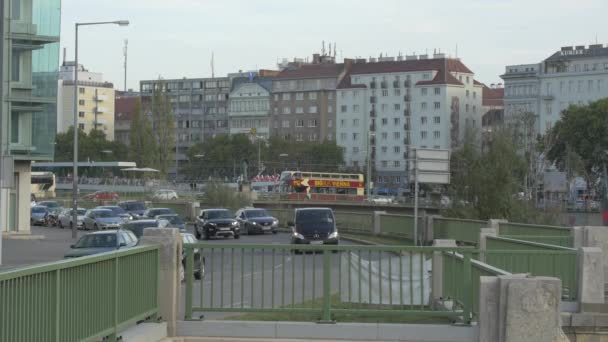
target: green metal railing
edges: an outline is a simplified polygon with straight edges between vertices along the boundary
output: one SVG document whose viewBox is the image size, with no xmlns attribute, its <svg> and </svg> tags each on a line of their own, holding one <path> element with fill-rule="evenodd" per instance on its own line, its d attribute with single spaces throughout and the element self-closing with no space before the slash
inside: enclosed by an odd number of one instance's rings
<svg viewBox="0 0 608 342">
<path fill-rule="evenodd" d="M 471 299 L 473 313 L 472 311 L 473 319 L 478 318 L 479 310 L 479 297 L 480 277 L 485 276 L 493 276 L 508 275 L 512 273 L 476 260 L 471 259 L 471 254 L 461 254 L 453 252 L 443 252 L 443 292 L 444 300 L 453 300 L 454 304 L 461 307 L 465 305 L 463 302 L 469 294 L 473 295 Z M 462 274 L 470 271 L 470 276 L 464 276 L 471 279 L 468 287 L 464 287 L 459 279 Z M 471 291 L 467 291 L 470 287 Z"/>
<path fill-rule="evenodd" d="M 523 240 L 548 244 L 552 244 L 565 247 L 572 247 L 573 245 L 571 227 L 556 226 L 513 223 L 512 222 L 504 223 L 500 222 L 499 225 L 499 232 L 500 236 L 508 237 Z"/>
<path fill-rule="evenodd" d="M 378 217 L 380 221 L 379 223 L 380 229 L 380 234 L 393 235 L 407 238 L 413 241 L 414 239 L 414 216 L 410 215 L 379 214 Z M 423 224 L 423 219 L 419 217 L 419 231 L 422 231 L 424 227 Z"/>
<path fill-rule="evenodd" d="M 485 255 L 485 262 L 495 267 L 506 270 L 512 273 L 529 273 L 535 276 L 548 276 L 560 278 L 562 282 L 562 296 L 564 300 L 573 301 L 577 299 L 578 286 L 576 277 L 577 269 L 577 249 L 513 239 L 498 237 L 487 237 Z"/>
<path fill-rule="evenodd" d="M 292 314 L 311 314 L 313 320 L 330 321 L 345 316 L 352 318 L 361 316 L 374 317 L 388 316 L 397 317 L 432 317 L 469 320 L 473 298 L 477 295 L 470 292 L 470 263 L 451 280 L 459 283 L 462 306 L 449 310 L 441 309 L 430 304 L 430 261 L 434 252 L 458 252 L 470 255 L 475 251 L 470 248 L 453 248 L 398 246 L 265 245 L 219 244 L 198 243 L 184 246 L 186 254 L 185 318 L 189 319 L 207 312 L 259 313 L 280 312 Z M 193 249 L 199 249 L 206 262 L 204 280 L 194 280 L 193 271 Z"/>
<path fill-rule="evenodd" d="M 55 341 L 59 342 L 78 341 L 95 341 L 105 337 L 109 340 L 115 340 L 118 332 L 138 321 L 155 318 L 158 312 L 159 251 L 157 246 L 143 246 L 114 252 L 16 269 L 0 273 L 0 341 Z"/>
<path fill-rule="evenodd" d="M 488 227 L 488 221 L 472 220 L 449 218 L 433 217 L 433 234 L 435 239 L 451 239 L 469 244 L 476 245 L 479 243 L 479 234 L 482 228 Z"/>
<path fill-rule="evenodd" d="M 346 212 L 335 211 L 334 213 L 336 220 L 336 224 L 339 230 L 344 231 L 348 231 L 356 233 L 373 234 L 373 213 L 368 213 Z"/>
</svg>

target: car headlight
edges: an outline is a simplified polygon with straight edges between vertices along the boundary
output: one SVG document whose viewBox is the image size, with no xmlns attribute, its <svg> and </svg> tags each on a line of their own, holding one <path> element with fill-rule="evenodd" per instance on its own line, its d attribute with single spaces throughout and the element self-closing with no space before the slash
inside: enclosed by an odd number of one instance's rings
<svg viewBox="0 0 608 342">
<path fill-rule="evenodd" d="M 274 219 L 272 224 L 273 226 L 277 226 L 279 222 L 277 219 Z"/>
<path fill-rule="evenodd" d="M 329 235 L 328 238 L 331 239 L 336 239 L 340 236 L 339 235 L 337 231 L 335 231 Z"/>
<path fill-rule="evenodd" d="M 254 224 L 254 226 L 258 224 L 257 222 L 250 222 L 253 226 Z"/>
<path fill-rule="evenodd" d="M 295 232 L 293 234 L 294 239 L 295 238 L 300 239 L 304 239 L 304 236 L 302 234 Z"/>
<path fill-rule="evenodd" d="M 238 225 L 238 221 L 235 221 L 230 224 L 233 226 L 237 226 Z"/>
</svg>

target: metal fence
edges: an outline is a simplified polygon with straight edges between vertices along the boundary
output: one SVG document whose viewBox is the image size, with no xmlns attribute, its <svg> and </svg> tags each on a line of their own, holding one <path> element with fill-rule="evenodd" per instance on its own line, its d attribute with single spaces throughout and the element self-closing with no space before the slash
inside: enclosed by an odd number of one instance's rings
<svg viewBox="0 0 608 342">
<path fill-rule="evenodd" d="M 407 238 L 413 241 L 414 239 L 414 216 L 410 215 L 379 214 L 378 219 L 380 220 L 379 225 L 381 234 L 389 235 L 393 235 L 401 237 Z M 419 217 L 419 231 L 422 231 L 424 227 L 423 224 L 424 221 L 422 217 Z"/>
<path fill-rule="evenodd" d="M 451 218 L 433 217 L 433 234 L 435 239 L 451 239 L 469 244 L 476 245 L 479 243 L 479 234 L 482 228 L 488 227 L 488 221 L 471 220 Z"/>
<path fill-rule="evenodd" d="M 347 231 L 355 233 L 372 234 L 373 232 L 373 213 L 342 212 L 338 211 L 333 211 L 336 219 L 336 224 L 339 230 L 343 231 Z"/>
<path fill-rule="evenodd" d="M 115 340 L 118 332 L 138 321 L 155 318 L 158 311 L 157 297 L 159 278 L 159 251 L 157 246 L 144 246 L 125 250 L 22 268 L 0 273 L 0 341 L 55 341 L 59 342 L 76 341 L 93 341 L 109 336 L 109 340 Z"/>
<path fill-rule="evenodd" d="M 499 232 L 501 236 L 547 244 L 552 244 L 565 247 L 572 247 L 573 243 L 572 239 L 572 235 L 570 227 L 557 226 L 541 225 L 527 224 L 507 222 L 503 223 L 499 223 Z"/>
<path fill-rule="evenodd" d="M 548 276 L 560 278 L 562 282 L 562 296 L 564 300 L 573 301 L 577 299 L 578 287 L 576 275 L 577 273 L 577 251 L 576 249 L 521 240 L 498 237 L 487 237 L 485 255 L 485 262 L 495 267 L 506 270 L 512 273 L 529 273 L 535 276 Z"/>
<path fill-rule="evenodd" d="M 215 312 L 250 313 L 278 313 L 307 315 L 305 319 L 327 321 L 347 317 L 351 320 L 357 317 L 377 318 L 389 316 L 396 317 L 432 317 L 455 320 L 469 318 L 473 299 L 477 294 L 471 293 L 470 263 L 464 265 L 464 271 L 456 273 L 452 279 L 452 283 L 458 283 L 461 306 L 452 310 L 441 309 L 430 304 L 431 258 L 434 252 L 457 252 L 470 254 L 473 250 L 469 248 L 414 247 L 410 246 L 248 245 L 223 245 L 199 243 L 184 246 L 186 253 L 185 319 L 191 319 L 201 313 Z M 194 248 L 198 249 L 206 261 L 206 273 L 204 280 L 195 280 L 192 274 Z M 275 319 L 285 319 L 284 315 Z"/>
</svg>

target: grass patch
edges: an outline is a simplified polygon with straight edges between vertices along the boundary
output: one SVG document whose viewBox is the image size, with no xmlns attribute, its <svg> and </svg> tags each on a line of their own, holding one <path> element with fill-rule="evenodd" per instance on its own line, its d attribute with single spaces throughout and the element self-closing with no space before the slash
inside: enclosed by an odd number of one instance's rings
<svg viewBox="0 0 608 342">
<path fill-rule="evenodd" d="M 352 313 L 338 313 L 332 311 L 332 319 L 339 322 L 378 323 L 399 323 L 403 324 L 410 323 L 443 324 L 452 324 L 454 320 L 447 317 L 432 317 L 421 315 L 417 316 L 413 315 L 400 315 L 392 313 L 386 314 Z M 234 315 L 224 318 L 224 320 L 257 321 L 289 321 L 310 322 L 319 321 L 321 318 L 321 313 L 311 312 L 262 312 L 258 313 L 247 313 Z M 392 306 L 384 305 L 375 305 L 351 303 L 341 303 L 338 293 L 331 296 L 332 309 L 381 309 L 389 311 L 394 310 L 408 310 L 409 307 Z M 314 308 L 321 310 L 323 303 L 322 297 L 294 305 L 293 308 Z M 289 305 L 284 308 L 291 308 L 293 306 Z M 424 310 L 431 310 L 427 306 Z M 417 306 L 416 310 L 421 310 Z"/>
<path fill-rule="evenodd" d="M 378 244 L 385 245 L 394 245 L 413 246 L 413 242 L 408 239 L 400 237 L 389 236 L 383 235 L 370 235 L 347 233 L 341 233 L 341 236 L 346 239 L 350 237 L 357 239 L 363 240 Z"/>
</svg>

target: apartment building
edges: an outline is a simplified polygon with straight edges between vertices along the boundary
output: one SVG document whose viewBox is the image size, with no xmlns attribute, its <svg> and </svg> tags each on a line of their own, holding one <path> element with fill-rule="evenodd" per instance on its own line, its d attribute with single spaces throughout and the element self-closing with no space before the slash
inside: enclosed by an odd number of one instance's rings
<svg viewBox="0 0 608 342">
<path fill-rule="evenodd" d="M 114 111 L 115 115 L 114 122 L 114 136 L 115 140 L 129 146 L 130 142 L 131 124 L 133 116 L 138 107 L 138 102 L 140 102 L 140 98 L 135 96 L 117 96 L 115 99 L 115 107 Z"/>
<path fill-rule="evenodd" d="M 498 128 L 504 125 L 504 89 L 501 84 L 492 84 L 488 87 L 484 83 L 482 91 L 482 106 L 483 110 L 482 121 L 482 132 L 485 142 L 489 141 L 492 133 Z"/>
<path fill-rule="evenodd" d="M 560 117 L 560 113 L 570 105 L 583 105 L 608 96 L 608 47 L 601 44 L 585 45 L 563 47 L 540 63 L 507 66 L 505 72 L 501 77 L 505 82 L 505 120 L 512 120 L 522 113 L 531 112 L 536 118 L 536 129 L 538 133 L 543 133 L 550 129 Z"/>
<path fill-rule="evenodd" d="M 232 80 L 232 91 L 230 92 L 228 104 L 229 130 L 230 134 L 249 134 L 254 135 L 263 139 L 268 139 L 270 132 L 270 125 L 269 121 L 270 113 L 270 92 L 272 89 L 272 77 L 262 77 L 256 72 L 252 72 L 246 77 L 237 77 Z"/>
<path fill-rule="evenodd" d="M 272 87 L 270 104 L 272 121 L 270 129 L 271 135 L 281 137 L 287 140 L 315 142 L 331 141 L 335 139 L 336 89 L 338 82 L 344 71 L 344 64 L 336 64 L 333 56 L 314 54 L 312 63 L 292 65 L 281 71 L 272 82 Z"/>
<path fill-rule="evenodd" d="M 103 81 L 103 74 L 89 71 L 82 65 L 78 65 L 78 128 L 87 133 L 95 129 L 105 132 L 107 140 L 114 140 L 114 111 L 115 91 L 112 83 Z M 68 62 L 64 61 L 60 67 L 58 92 L 57 99 L 57 132 L 65 132 L 74 124 L 74 62 Z"/>
<path fill-rule="evenodd" d="M 482 85 L 474 80 L 474 73 L 459 60 L 447 58 L 442 54 L 436 54 L 431 58 L 425 55 L 417 56 L 373 58 L 369 60 L 346 60 L 346 73 L 338 86 L 336 100 L 336 142 L 344 148 L 346 165 L 364 170 L 369 158 L 376 173 L 376 187 L 389 186 L 396 189 L 406 188 L 408 183 L 408 166 L 409 152 L 412 147 L 450 149 L 459 146 L 467 127 L 481 130 L 482 101 Z"/>
<path fill-rule="evenodd" d="M 170 101 L 175 122 L 177 142 L 177 159 L 178 163 L 187 161 L 186 153 L 189 147 L 219 134 L 229 134 L 227 104 L 231 88 L 229 77 L 217 77 L 215 78 L 194 78 L 172 79 L 146 80 L 140 81 L 140 91 L 142 99 L 142 108 L 149 111 L 150 99 L 153 95 L 155 89 L 164 93 Z M 169 172 L 175 174 L 175 167 Z"/>
<path fill-rule="evenodd" d="M 21 0 L 19 1 L 1 1 L 2 15 L 0 29 L 3 38 L 0 52 L 2 69 L 0 120 L 0 182 L 0 230 L 21 234 L 30 232 L 31 161 L 49 161 L 53 159 L 57 117 L 56 108 L 59 55 L 60 14 L 61 4 L 60 0 Z"/>
</svg>

